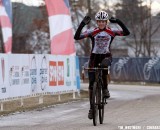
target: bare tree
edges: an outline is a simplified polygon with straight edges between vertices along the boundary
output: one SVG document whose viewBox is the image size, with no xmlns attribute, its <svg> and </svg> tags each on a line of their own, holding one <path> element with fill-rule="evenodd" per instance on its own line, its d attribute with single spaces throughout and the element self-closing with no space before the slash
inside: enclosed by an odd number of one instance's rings
<svg viewBox="0 0 160 130">
<path fill-rule="evenodd" d="M 102 1 L 98 0 L 94 1 L 96 0 L 70 0 L 70 4 L 72 9 L 72 17 L 73 23 L 77 23 L 75 24 L 74 25 L 74 26 L 75 31 L 78 27 L 81 21 L 85 15 L 89 15 L 91 17 L 92 21 L 85 29 L 86 30 L 88 28 L 92 27 L 96 27 L 96 23 L 94 19 L 95 18 L 95 14 L 100 10 L 101 10 L 101 5 L 105 5 L 104 6 L 103 10 L 107 11 L 108 13 L 112 15 L 113 14 L 109 9 L 108 2 L 105 0 Z M 78 49 L 77 50 L 77 54 L 80 55 L 89 56 L 90 54 L 91 47 L 91 43 L 90 39 L 86 38 L 88 39 L 84 39 L 82 40 L 76 41 L 76 45 Z M 84 13 L 79 13 L 79 12 L 83 12 Z"/>
<path fill-rule="evenodd" d="M 30 6 L 26 6 L 26 5 L 22 3 L 18 3 L 14 2 L 13 4 L 12 2 L 13 8 L 13 53 L 43 53 L 48 52 L 49 54 L 50 47 L 49 40 L 48 42 L 49 37 L 49 33 L 48 16 L 46 8 L 44 5 L 38 6 L 40 7 Z M 35 41 L 36 39 L 38 41 Z M 32 41 L 33 39 L 34 41 Z M 34 44 L 35 43 L 37 44 Z"/>
<path fill-rule="evenodd" d="M 121 2 L 115 5 L 121 9 L 116 10 L 116 16 L 124 20 L 128 27 L 130 28 L 131 34 L 130 40 L 127 41 L 128 45 L 134 49 L 135 55 L 136 57 L 143 56 L 148 56 L 155 55 L 157 54 L 157 50 L 155 50 L 155 48 L 153 40 L 153 36 L 160 28 L 160 22 L 159 24 L 155 24 L 159 21 L 158 20 L 157 18 L 152 16 L 151 13 L 152 7 L 151 9 L 152 1 L 153 0 L 150 0 L 150 2 L 149 6 L 146 6 L 142 5 L 143 0 L 121 0 Z M 124 13 L 128 12 L 127 13 L 127 14 Z M 125 16 L 127 17 L 124 17 Z"/>
</svg>

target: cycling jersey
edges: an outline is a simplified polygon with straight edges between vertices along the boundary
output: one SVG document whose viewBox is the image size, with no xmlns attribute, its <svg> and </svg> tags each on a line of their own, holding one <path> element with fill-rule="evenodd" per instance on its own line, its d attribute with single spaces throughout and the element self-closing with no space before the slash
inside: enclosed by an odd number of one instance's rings
<svg viewBox="0 0 160 130">
<path fill-rule="evenodd" d="M 88 37 L 91 38 L 92 42 L 92 48 L 91 53 L 98 54 L 103 54 L 110 53 L 110 46 L 113 40 L 116 35 L 123 35 L 123 32 L 119 31 L 112 31 L 109 27 L 105 28 L 107 29 L 101 30 L 98 28 L 96 28 L 91 31 L 87 31 L 81 34 L 79 38 L 81 39 L 84 38 Z"/>
<path fill-rule="evenodd" d="M 78 40 L 89 37 L 91 39 L 92 43 L 92 47 L 91 51 L 90 62 L 92 62 L 92 66 L 90 63 L 90 67 L 95 67 L 94 62 L 98 57 L 98 62 L 99 61 L 101 61 L 106 57 L 111 57 L 111 52 L 110 50 L 111 44 L 115 36 L 124 36 L 129 35 L 129 31 L 128 30 L 125 26 L 121 21 L 117 19 L 117 24 L 119 24 L 122 29 L 122 31 L 114 30 L 110 29 L 112 28 L 106 27 L 106 28 L 102 30 L 98 28 L 96 28 L 90 31 L 86 31 L 83 33 L 81 33 L 82 30 L 85 25 L 81 23 L 77 30 L 75 36 L 73 37 L 77 40 Z M 99 59 L 101 56 L 102 58 L 103 59 Z M 98 64 L 97 62 L 96 64 Z"/>
</svg>

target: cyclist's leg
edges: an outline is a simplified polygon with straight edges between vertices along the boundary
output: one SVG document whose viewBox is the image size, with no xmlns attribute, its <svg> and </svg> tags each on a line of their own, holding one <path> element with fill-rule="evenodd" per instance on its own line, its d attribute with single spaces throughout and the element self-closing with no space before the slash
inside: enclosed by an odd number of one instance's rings
<svg viewBox="0 0 160 130">
<path fill-rule="evenodd" d="M 90 119 L 94 118 L 92 116 L 92 96 L 93 90 L 93 86 L 95 79 L 95 72 L 90 72 L 88 73 L 89 77 L 89 97 L 90 105 L 90 109 L 88 114 L 88 118 Z"/>
<path fill-rule="evenodd" d="M 92 97 L 93 89 L 93 85 L 95 81 L 95 72 L 93 71 L 88 71 L 89 83 L 89 94 L 90 108 L 88 116 L 89 120 L 90 119 L 94 118 L 92 116 Z M 92 54 L 89 61 L 89 68 L 93 68 L 95 66 L 96 60 L 95 56 L 96 55 Z"/>
<path fill-rule="evenodd" d="M 89 72 L 88 70 L 89 84 L 89 96 L 90 104 L 90 108 L 91 110 L 92 102 L 92 94 L 93 86 L 95 79 L 95 72 L 90 70 Z M 89 66 L 88 64 L 89 68 L 91 68 L 95 67 L 96 61 L 96 56 L 97 55 L 91 54 L 89 62 Z"/>
<path fill-rule="evenodd" d="M 95 72 L 89 72 L 89 92 L 90 104 L 90 108 L 91 108 L 92 94 L 93 86 L 95 79 Z"/>
<path fill-rule="evenodd" d="M 107 98 L 111 97 L 110 96 L 110 94 L 108 88 L 108 84 L 110 79 L 107 79 L 111 77 L 109 77 L 109 73 L 107 73 L 111 70 L 104 70 L 102 75 L 103 83 L 104 86 L 103 87 L 104 96 Z M 105 66 L 109 68 L 108 69 L 110 68 L 112 60 L 112 59 L 111 55 L 110 57 L 107 56 L 108 61 L 106 63 L 107 65 Z"/>
<path fill-rule="evenodd" d="M 108 83 L 107 76 L 106 72 L 103 72 L 102 76 L 103 82 L 103 91 L 104 97 L 109 98 L 110 96 L 110 94 L 108 88 Z"/>
</svg>

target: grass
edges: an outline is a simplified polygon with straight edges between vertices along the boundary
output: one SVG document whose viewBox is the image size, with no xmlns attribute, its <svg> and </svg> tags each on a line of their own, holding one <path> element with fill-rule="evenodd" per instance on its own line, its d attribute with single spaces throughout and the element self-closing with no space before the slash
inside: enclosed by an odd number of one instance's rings
<svg viewBox="0 0 160 130">
<path fill-rule="evenodd" d="M 35 97 L 25 98 L 23 100 L 23 106 L 21 106 L 21 101 L 20 99 L 9 101 L 3 102 L 3 107 L 4 111 L 0 111 L 0 116 L 4 116 L 18 112 L 23 112 L 27 111 L 36 110 L 34 109 L 40 110 L 46 107 L 48 107 L 58 104 L 60 104 L 73 101 L 81 100 L 87 98 L 88 98 L 88 93 L 89 92 L 81 90 L 83 91 L 80 92 L 80 97 L 77 92 L 75 96 L 77 98 L 73 99 L 73 93 L 61 94 L 61 98 L 60 102 L 58 99 L 58 95 L 44 95 L 43 98 L 43 103 L 41 104 L 39 104 L 39 97 Z"/>
</svg>

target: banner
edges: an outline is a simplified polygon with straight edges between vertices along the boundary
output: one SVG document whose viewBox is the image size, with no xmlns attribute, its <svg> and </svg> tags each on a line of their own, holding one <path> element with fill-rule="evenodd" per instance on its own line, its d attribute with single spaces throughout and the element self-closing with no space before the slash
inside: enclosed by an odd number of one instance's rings
<svg viewBox="0 0 160 130">
<path fill-rule="evenodd" d="M 9 80 L 8 79 L 9 83 L 9 90 L 8 95 L 11 97 L 17 97 L 22 95 L 20 94 L 25 95 L 21 93 L 22 86 L 21 85 L 21 75 L 22 71 L 21 70 L 22 66 L 21 65 L 21 60 L 19 59 L 22 59 L 20 55 L 19 57 L 18 54 L 14 54 L 12 55 L 8 55 L 8 66 Z M 24 88 L 23 90 L 26 92 L 26 91 Z"/>
<path fill-rule="evenodd" d="M 30 91 L 33 95 L 33 93 L 37 93 L 38 91 L 38 55 L 31 55 L 33 54 L 29 55 L 29 59 L 30 73 L 30 81 L 31 85 L 30 87 Z"/>
<path fill-rule="evenodd" d="M 30 56 L 29 54 L 29 59 L 30 75 L 30 82 L 31 80 L 30 85 L 30 94 L 34 94 L 39 93 L 47 92 L 48 82 L 49 81 L 48 78 L 48 55 L 35 55 L 31 54 Z"/>
<path fill-rule="evenodd" d="M 50 33 L 51 45 L 51 54 L 62 55 L 68 55 L 75 54 L 75 50 L 73 37 L 72 26 L 71 18 L 69 8 L 69 4 L 68 0 L 45 0 L 47 9 L 48 10 L 49 20 Z"/>
<path fill-rule="evenodd" d="M 76 60 L 75 56 L 64 56 L 56 55 L 58 56 L 38 54 L 37 55 L 33 54 L 0 54 L 0 99 L 12 98 L 17 97 L 26 96 L 30 96 L 38 94 L 46 94 L 47 92 L 56 93 L 60 93 L 73 92 L 78 90 L 80 86 L 79 81 L 78 82 L 79 87 L 77 85 L 78 67 L 76 70 Z"/>
<path fill-rule="evenodd" d="M 111 80 L 114 81 L 125 81 L 130 82 L 134 81 L 150 82 L 156 82 L 160 83 L 160 59 L 159 57 L 147 58 L 135 58 L 127 57 L 123 57 L 121 58 L 114 58 L 112 59 L 111 70 Z M 80 71 L 82 74 L 83 66 L 88 66 L 88 62 L 89 58 L 87 57 L 79 57 L 80 65 Z M 88 76 L 89 75 L 85 74 L 85 78 L 88 78 Z"/>
<path fill-rule="evenodd" d="M 18 59 L 21 61 L 20 66 L 20 75 L 19 73 L 20 77 L 20 82 L 21 90 L 20 88 L 21 93 L 20 91 L 21 95 L 20 93 L 21 96 L 30 95 L 30 72 L 29 59 L 29 55 L 22 54 L 21 57 L 21 59 Z"/>
<path fill-rule="evenodd" d="M 1 99 L 6 98 L 10 95 L 8 95 L 9 90 L 9 86 L 8 77 L 9 77 L 8 72 L 8 58 L 5 54 L 1 54 L 0 57 L 0 98 L 3 98 Z"/>
<path fill-rule="evenodd" d="M 4 49 L 5 53 L 11 53 L 12 49 L 12 8 L 10 0 L 0 0 L 0 26 L 2 29 L 2 38 L 3 36 Z"/>
<path fill-rule="evenodd" d="M 75 57 L 76 59 L 76 73 L 75 71 L 76 75 L 76 80 L 77 84 L 76 85 L 78 90 L 80 90 L 80 73 L 79 64 L 79 60 L 77 56 Z"/>
<path fill-rule="evenodd" d="M 75 57 L 73 56 L 63 56 L 57 55 L 59 56 L 49 56 L 49 87 L 49 91 L 52 92 L 57 92 L 61 93 L 69 91 L 75 91 L 77 90 L 76 81 L 76 64 Z"/>
<path fill-rule="evenodd" d="M 123 58 L 114 58 L 112 63 L 111 72 L 111 78 L 114 82 L 114 80 L 123 81 L 135 81 L 152 82 L 160 82 L 160 59 L 159 57 L 149 58 L 133 58 L 125 57 Z"/>
<path fill-rule="evenodd" d="M 38 70 L 39 70 L 38 74 L 40 86 L 40 88 L 39 92 L 47 92 L 48 82 L 48 55 L 39 55 L 39 59 L 38 62 L 39 60 L 38 66 Z"/>
</svg>

